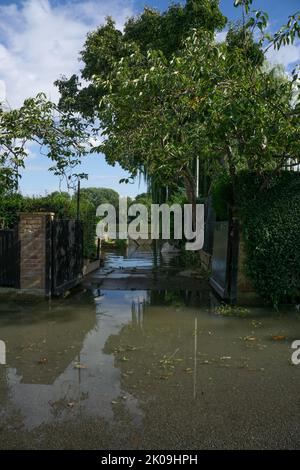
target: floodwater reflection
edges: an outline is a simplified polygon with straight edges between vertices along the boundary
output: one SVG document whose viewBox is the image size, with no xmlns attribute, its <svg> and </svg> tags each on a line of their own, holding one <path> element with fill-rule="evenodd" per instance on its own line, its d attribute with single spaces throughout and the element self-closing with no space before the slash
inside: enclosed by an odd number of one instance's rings
<svg viewBox="0 0 300 470">
<path fill-rule="evenodd" d="M 98 289 L 66 299 L 49 302 L 26 303 L 2 302 L 0 306 L 0 337 L 7 345 L 7 366 L 0 366 L 0 448 L 175 448 L 299 448 L 300 402 L 298 396 L 300 381 L 300 367 L 291 366 L 291 341 L 300 338 L 300 318 L 296 311 L 276 313 L 268 309 L 253 308 L 245 317 L 223 317 L 216 315 L 207 298 L 198 292 L 102 291 Z"/>
<path fill-rule="evenodd" d="M 119 370 L 113 366 L 113 357 L 102 352 L 108 334 L 118 331 L 120 324 L 115 321 L 109 321 L 114 312 L 115 307 L 111 306 L 109 315 L 104 311 L 96 314 L 92 298 L 90 301 L 75 306 L 73 301 L 53 302 L 49 305 L 41 304 L 31 307 L 26 319 L 26 309 L 11 323 L 5 314 L 2 318 L 4 324 L 0 334 L 8 346 L 7 367 L 1 371 L 1 388 L 6 388 L 9 399 L 9 409 L 2 408 L 1 413 L 3 417 L 14 409 L 20 413 L 25 427 L 30 430 L 42 424 L 64 420 L 75 413 L 98 416 L 108 419 L 113 419 L 112 400 L 122 394 L 120 387 Z M 128 395 L 126 403 L 135 416 L 139 416 L 136 400 Z M 131 301 L 124 299 L 123 312 L 131 310 Z"/>
</svg>

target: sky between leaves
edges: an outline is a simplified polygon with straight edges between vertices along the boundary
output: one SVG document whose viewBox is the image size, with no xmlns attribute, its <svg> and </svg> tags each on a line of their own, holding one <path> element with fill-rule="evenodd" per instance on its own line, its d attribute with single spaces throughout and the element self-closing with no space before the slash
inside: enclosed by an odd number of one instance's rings
<svg viewBox="0 0 300 470">
<path fill-rule="evenodd" d="M 170 4 L 167 0 L 108 0 L 0 0 L 0 101 L 4 96 L 11 107 L 19 106 L 25 98 L 32 96 L 41 91 L 45 92 L 51 100 L 57 100 L 57 91 L 52 83 L 62 74 L 68 76 L 77 72 L 80 68 L 78 53 L 82 48 L 87 33 L 103 23 L 105 17 L 109 15 L 113 17 L 120 29 L 128 16 L 141 12 L 145 4 L 163 10 Z M 84 160 L 84 164 L 80 170 L 89 174 L 89 180 L 83 182 L 83 186 L 111 187 L 123 195 L 133 196 L 145 190 L 145 184 L 137 181 L 133 184 L 119 184 L 119 180 L 127 175 L 119 166 L 111 167 L 106 164 L 103 155 L 92 155 Z M 20 188 L 23 194 L 44 194 L 58 189 L 59 183 L 58 179 L 48 172 L 49 163 L 36 146 L 30 146 L 26 169 L 21 180 Z M 253 8 L 268 11 L 270 18 L 269 30 L 273 32 L 286 22 L 287 16 L 300 9 L 300 0 L 254 0 Z M 282 63 L 289 71 L 300 59 L 300 40 L 294 44 L 283 48 L 279 51 L 269 50 L 268 59 L 274 63 Z M 223 14 L 233 21 L 237 18 L 238 12 L 233 6 L 233 0 L 221 0 L 220 5 Z M 219 40 L 224 37 L 225 32 L 219 34 Z"/>
</svg>

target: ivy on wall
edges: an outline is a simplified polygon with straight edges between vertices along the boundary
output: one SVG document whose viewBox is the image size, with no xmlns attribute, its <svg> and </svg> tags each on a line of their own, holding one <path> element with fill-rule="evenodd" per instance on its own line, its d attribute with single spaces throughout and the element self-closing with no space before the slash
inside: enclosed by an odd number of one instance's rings
<svg viewBox="0 0 300 470">
<path fill-rule="evenodd" d="M 275 177 L 267 188 L 261 190 L 264 178 L 245 173 L 239 175 L 237 185 L 239 212 L 242 223 L 246 252 L 246 272 L 254 287 L 259 294 L 274 305 L 284 302 L 295 300 L 300 294 L 300 174 L 296 172 L 290 172 L 286 171 Z"/>
<path fill-rule="evenodd" d="M 261 297 L 275 305 L 280 303 L 294 301 L 300 297 L 300 173 L 284 171 L 275 177 L 269 178 L 267 173 L 261 176 L 247 172 L 239 172 L 235 184 L 237 212 L 240 219 L 245 243 L 246 257 L 245 272 L 256 291 Z M 213 202 L 216 213 L 219 220 L 226 218 L 230 188 L 230 179 L 224 174 L 213 185 L 212 190 Z M 263 182 L 270 181 L 267 185 Z"/>
</svg>

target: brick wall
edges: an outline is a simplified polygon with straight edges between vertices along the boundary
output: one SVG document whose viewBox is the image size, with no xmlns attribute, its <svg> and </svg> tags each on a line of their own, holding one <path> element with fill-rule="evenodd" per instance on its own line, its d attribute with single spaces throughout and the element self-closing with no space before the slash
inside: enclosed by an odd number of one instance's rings
<svg viewBox="0 0 300 470">
<path fill-rule="evenodd" d="M 20 249 L 20 288 L 27 291 L 33 291 L 47 295 L 49 292 L 49 271 L 50 267 L 49 258 L 51 239 L 50 235 L 49 224 L 55 215 L 51 213 L 20 213 L 19 231 Z"/>
</svg>

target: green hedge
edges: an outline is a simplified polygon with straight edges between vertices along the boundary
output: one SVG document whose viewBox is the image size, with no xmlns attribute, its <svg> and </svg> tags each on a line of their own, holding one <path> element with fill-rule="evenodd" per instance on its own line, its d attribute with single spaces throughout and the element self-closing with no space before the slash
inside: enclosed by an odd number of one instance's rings
<svg viewBox="0 0 300 470">
<path fill-rule="evenodd" d="M 228 219 L 228 201 L 231 193 L 230 188 L 230 179 L 228 174 L 224 172 L 224 174 L 220 176 L 212 182 L 212 188 L 211 190 L 213 207 L 216 214 L 216 219 L 219 221 L 224 221 Z"/>
<path fill-rule="evenodd" d="M 70 219 L 76 218 L 77 206 L 77 202 L 76 197 L 69 196 L 68 193 L 55 192 L 43 197 L 24 197 L 19 194 L 13 194 L 0 197 L 0 227 L 10 228 L 14 227 L 17 222 L 17 212 L 54 212 L 57 218 Z M 83 235 L 84 257 L 91 258 L 95 257 L 96 251 L 95 237 L 96 235 L 96 208 L 94 204 L 82 195 L 80 202 L 80 218 L 83 224 Z"/>
<path fill-rule="evenodd" d="M 275 305 L 288 301 L 294 301 L 300 296 L 300 174 L 296 172 L 290 172 L 286 171 L 274 179 L 268 188 L 261 190 L 263 179 L 252 174 L 242 173 L 238 176 L 237 186 L 239 213 L 242 221 L 246 252 L 246 272 L 254 287 L 261 296 Z"/>
<path fill-rule="evenodd" d="M 94 258 L 96 254 L 96 243 L 95 239 L 96 235 L 96 208 L 94 204 L 89 200 L 81 196 L 80 203 L 80 219 L 83 225 L 83 245 L 84 257 L 90 259 Z M 77 202 L 75 197 L 72 200 L 70 211 L 70 218 L 76 218 L 77 212 Z"/>
</svg>

